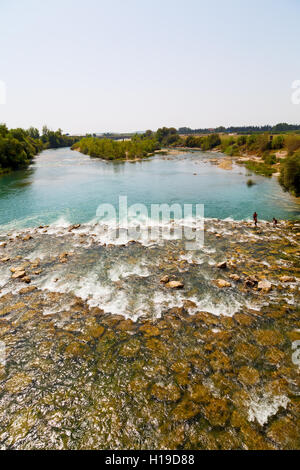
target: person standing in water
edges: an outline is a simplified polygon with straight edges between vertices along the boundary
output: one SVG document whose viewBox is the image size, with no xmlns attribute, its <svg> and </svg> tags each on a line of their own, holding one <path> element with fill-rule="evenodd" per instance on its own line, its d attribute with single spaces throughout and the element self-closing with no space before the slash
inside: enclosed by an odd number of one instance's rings
<svg viewBox="0 0 300 470">
<path fill-rule="evenodd" d="M 274 216 L 273 221 L 273 226 L 276 227 L 278 223 L 278 221 Z"/>
<path fill-rule="evenodd" d="M 254 212 L 253 217 L 253 221 L 254 219 L 255 226 L 257 226 L 258 219 L 257 221 L 258 216 L 256 212 Z"/>
</svg>

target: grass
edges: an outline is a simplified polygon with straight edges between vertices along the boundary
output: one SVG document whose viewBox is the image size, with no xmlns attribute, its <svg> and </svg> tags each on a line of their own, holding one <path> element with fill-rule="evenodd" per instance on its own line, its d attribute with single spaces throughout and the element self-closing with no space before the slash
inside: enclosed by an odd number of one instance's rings
<svg viewBox="0 0 300 470">
<path fill-rule="evenodd" d="M 247 161 L 244 162 L 244 163 L 247 169 L 253 172 L 264 176 L 271 177 L 273 173 L 277 172 L 275 171 L 277 170 L 264 163 L 256 162 L 249 160 Z"/>
</svg>

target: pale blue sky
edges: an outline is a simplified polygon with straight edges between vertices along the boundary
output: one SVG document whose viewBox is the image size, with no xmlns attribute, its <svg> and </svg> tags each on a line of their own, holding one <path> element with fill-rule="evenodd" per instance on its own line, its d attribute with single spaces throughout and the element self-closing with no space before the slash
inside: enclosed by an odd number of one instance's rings
<svg viewBox="0 0 300 470">
<path fill-rule="evenodd" d="M 291 83 L 300 78 L 300 0 L 294 0 L 97 0 L 0 0 L 0 79 L 7 84 L 7 103 L 0 106 L 0 122 L 5 122 L 11 127 L 47 126 L 71 132 L 131 131 L 157 128 L 163 125 L 171 126 L 210 127 L 221 125 L 263 124 L 281 122 L 300 123 L 300 107 L 291 103 Z"/>
</svg>

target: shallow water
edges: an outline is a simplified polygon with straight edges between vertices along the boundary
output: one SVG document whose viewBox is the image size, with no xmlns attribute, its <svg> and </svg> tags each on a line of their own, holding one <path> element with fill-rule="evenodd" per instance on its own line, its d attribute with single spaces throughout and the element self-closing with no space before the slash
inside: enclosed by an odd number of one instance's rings
<svg viewBox="0 0 300 470">
<path fill-rule="evenodd" d="M 114 239 L 112 225 L 98 224 L 93 220 L 98 202 L 115 201 L 118 193 L 129 194 L 130 202 L 187 202 L 201 202 L 196 198 L 207 197 L 208 215 L 215 218 L 219 213 L 234 218 L 249 217 L 260 198 L 267 197 L 260 216 L 267 218 L 275 210 L 284 217 L 297 216 L 297 209 L 291 197 L 282 193 L 276 181 L 254 176 L 258 184 L 249 189 L 241 167 L 227 172 L 201 160 L 212 158 L 207 154 L 181 155 L 175 158 L 161 157 L 137 163 L 108 164 L 65 150 L 45 152 L 30 170 L 1 179 L 0 291 L 0 449 L 299 449 L 299 365 L 292 361 L 295 341 L 300 341 L 299 324 L 299 222 L 281 222 L 277 229 L 267 222 L 260 222 L 258 229 L 246 221 L 205 219 L 204 244 L 188 250 L 184 238 L 172 240 L 163 223 L 158 227 L 161 237 L 159 242 L 149 239 L 147 224 L 134 240 L 125 231 L 120 239 Z M 272 287 L 268 293 L 247 284 L 247 279 L 254 276 L 259 280 L 268 279 Z M 165 275 L 184 284 L 181 290 L 172 290 L 160 281 Z M 11 270 L 21 266 L 26 275 L 14 280 Z M 167 225 L 177 228 L 192 221 L 177 220 Z M 229 282 L 224 289 L 215 285 L 216 278 Z M 227 269 L 219 269 L 216 264 L 227 260 Z M 194 226 L 201 229 L 201 220 L 193 219 Z M 208 181 L 215 188 L 208 194 Z M 69 222 L 82 224 L 72 228 Z M 198 184 L 201 180 L 207 192 Z"/>
<path fill-rule="evenodd" d="M 149 208 L 153 203 L 205 204 L 205 217 L 224 219 L 230 217 L 236 220 L 246 219 L 252 216 L 253 212 L 257 211 L 260 219 L 270 220 L 274 217 L 285 219 L 295 218 L 300 215 L 299 206 L 288 193 L 284 193 L 274 178 L 270 179 L 256 175 L 250 175 L 256 184 L 249 188 L 246 183 L 250 176 L 245 168 L 235 165 L 232 171 L 222 170 L 208 160 L 222 157 L 222 155 L 201 152 L 183 153 L 177 156 L 158 156 L 135 163 L 125 162 L 113 163 L 90 158 L 66 148 L 45 151 L 35 159 L 34 163 L 27 171 L 20 171 L 0 178 L 0 229 L 5 230 L 49 224 L 59 220 L 67 224 L 87 222 L 95 218 L 98 205 L 111 202 L 118 209 L 118 195 L 128 196 L 128 204 L 143 203 Z"/>
</svg>

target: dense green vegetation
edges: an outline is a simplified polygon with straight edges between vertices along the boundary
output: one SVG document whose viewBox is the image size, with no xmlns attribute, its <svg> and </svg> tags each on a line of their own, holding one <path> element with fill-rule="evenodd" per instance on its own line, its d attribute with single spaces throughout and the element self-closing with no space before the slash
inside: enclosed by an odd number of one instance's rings
<svg viewBox="0 0 300 470">
<path fill-rule="evenodd" d="M 250 160 L 249 161 L 245 161 L 244 163 L 247 169 L 261 175 L 270 177 L 273 173 L 277 172 L 275 171 L 277 170 L 264 163 L 259 162 L 255 162 Z"/>
<path fill-rule="evenodd" d="M 75 140 L 74 138 L 64 135 L 60 129 L 55 132 L 50 130 L 45 126 L 43 130 L 42 136 L 40 136 L 38 129 L 32 127 L 27 130 L 19 128 L 9 130 L 5 124 L 0 124 L 0 174 L 27 167 L 36 155 L 44 149 L 68 146 L 72 145 Z"/>
<path fill-rule="evenodd" d="M 280 133 L 300 131 L 300 125 L 296 125 L 284 123 L 280 123 L 273 126 L 268 125 L 262 126 L 235 126 L 227 127 L 220 126 L 216 128 L 208 128 L 192 129 L 188 127 L 182 127 L 178 129 L 179 134 L 186 135 L 200 134 L 221 133 L 232 133 L 243 134 L 262 133 L 269 132 L 273 134 Z"/>
<path fill-rule="evenodd" d="M 281 166 L 281 172 L 279 180 L 280 183 L 286 191 L 290 191 L 293 194 L 298 197 L 300 196 L 300 152 L 286 158 Z"/>
<path fill-rule="evenodd" d="M 42 150 L 43 146 L 41 140 L 33 138 L 23 129 L 14 129 L 8 130 L 5 124 L 0 124 L 0 174 L 3 173 L 20 168 L 25 167 L 30 163 L 35 155 Z"/>
<path fill-rule="evenodd" d="M 217 134 L 211 134 L 207 136 L 199 137 L 191 136 L 187 137 L 184 143 L 185 146 L 191 148 L 199 148 L 205 151 L 211 150 L 212 149 L 220 145 L 221 144 L 221 140 L 219 135 Z"/>
<path fill-rule="evenodd" d="M 147 157 L 160 148 L 159 144 L 154 134 L 150 130 L 151 134 L 147 133 L 140 136 L 136 135 L 130 140 L 118 141 L 105 138 L 85 137 L 71 147 L 73 150 L 77 149 L 81 152 L 90 156 L 110 160 L 116 160 L 133 159 Z"/>
</svg>

